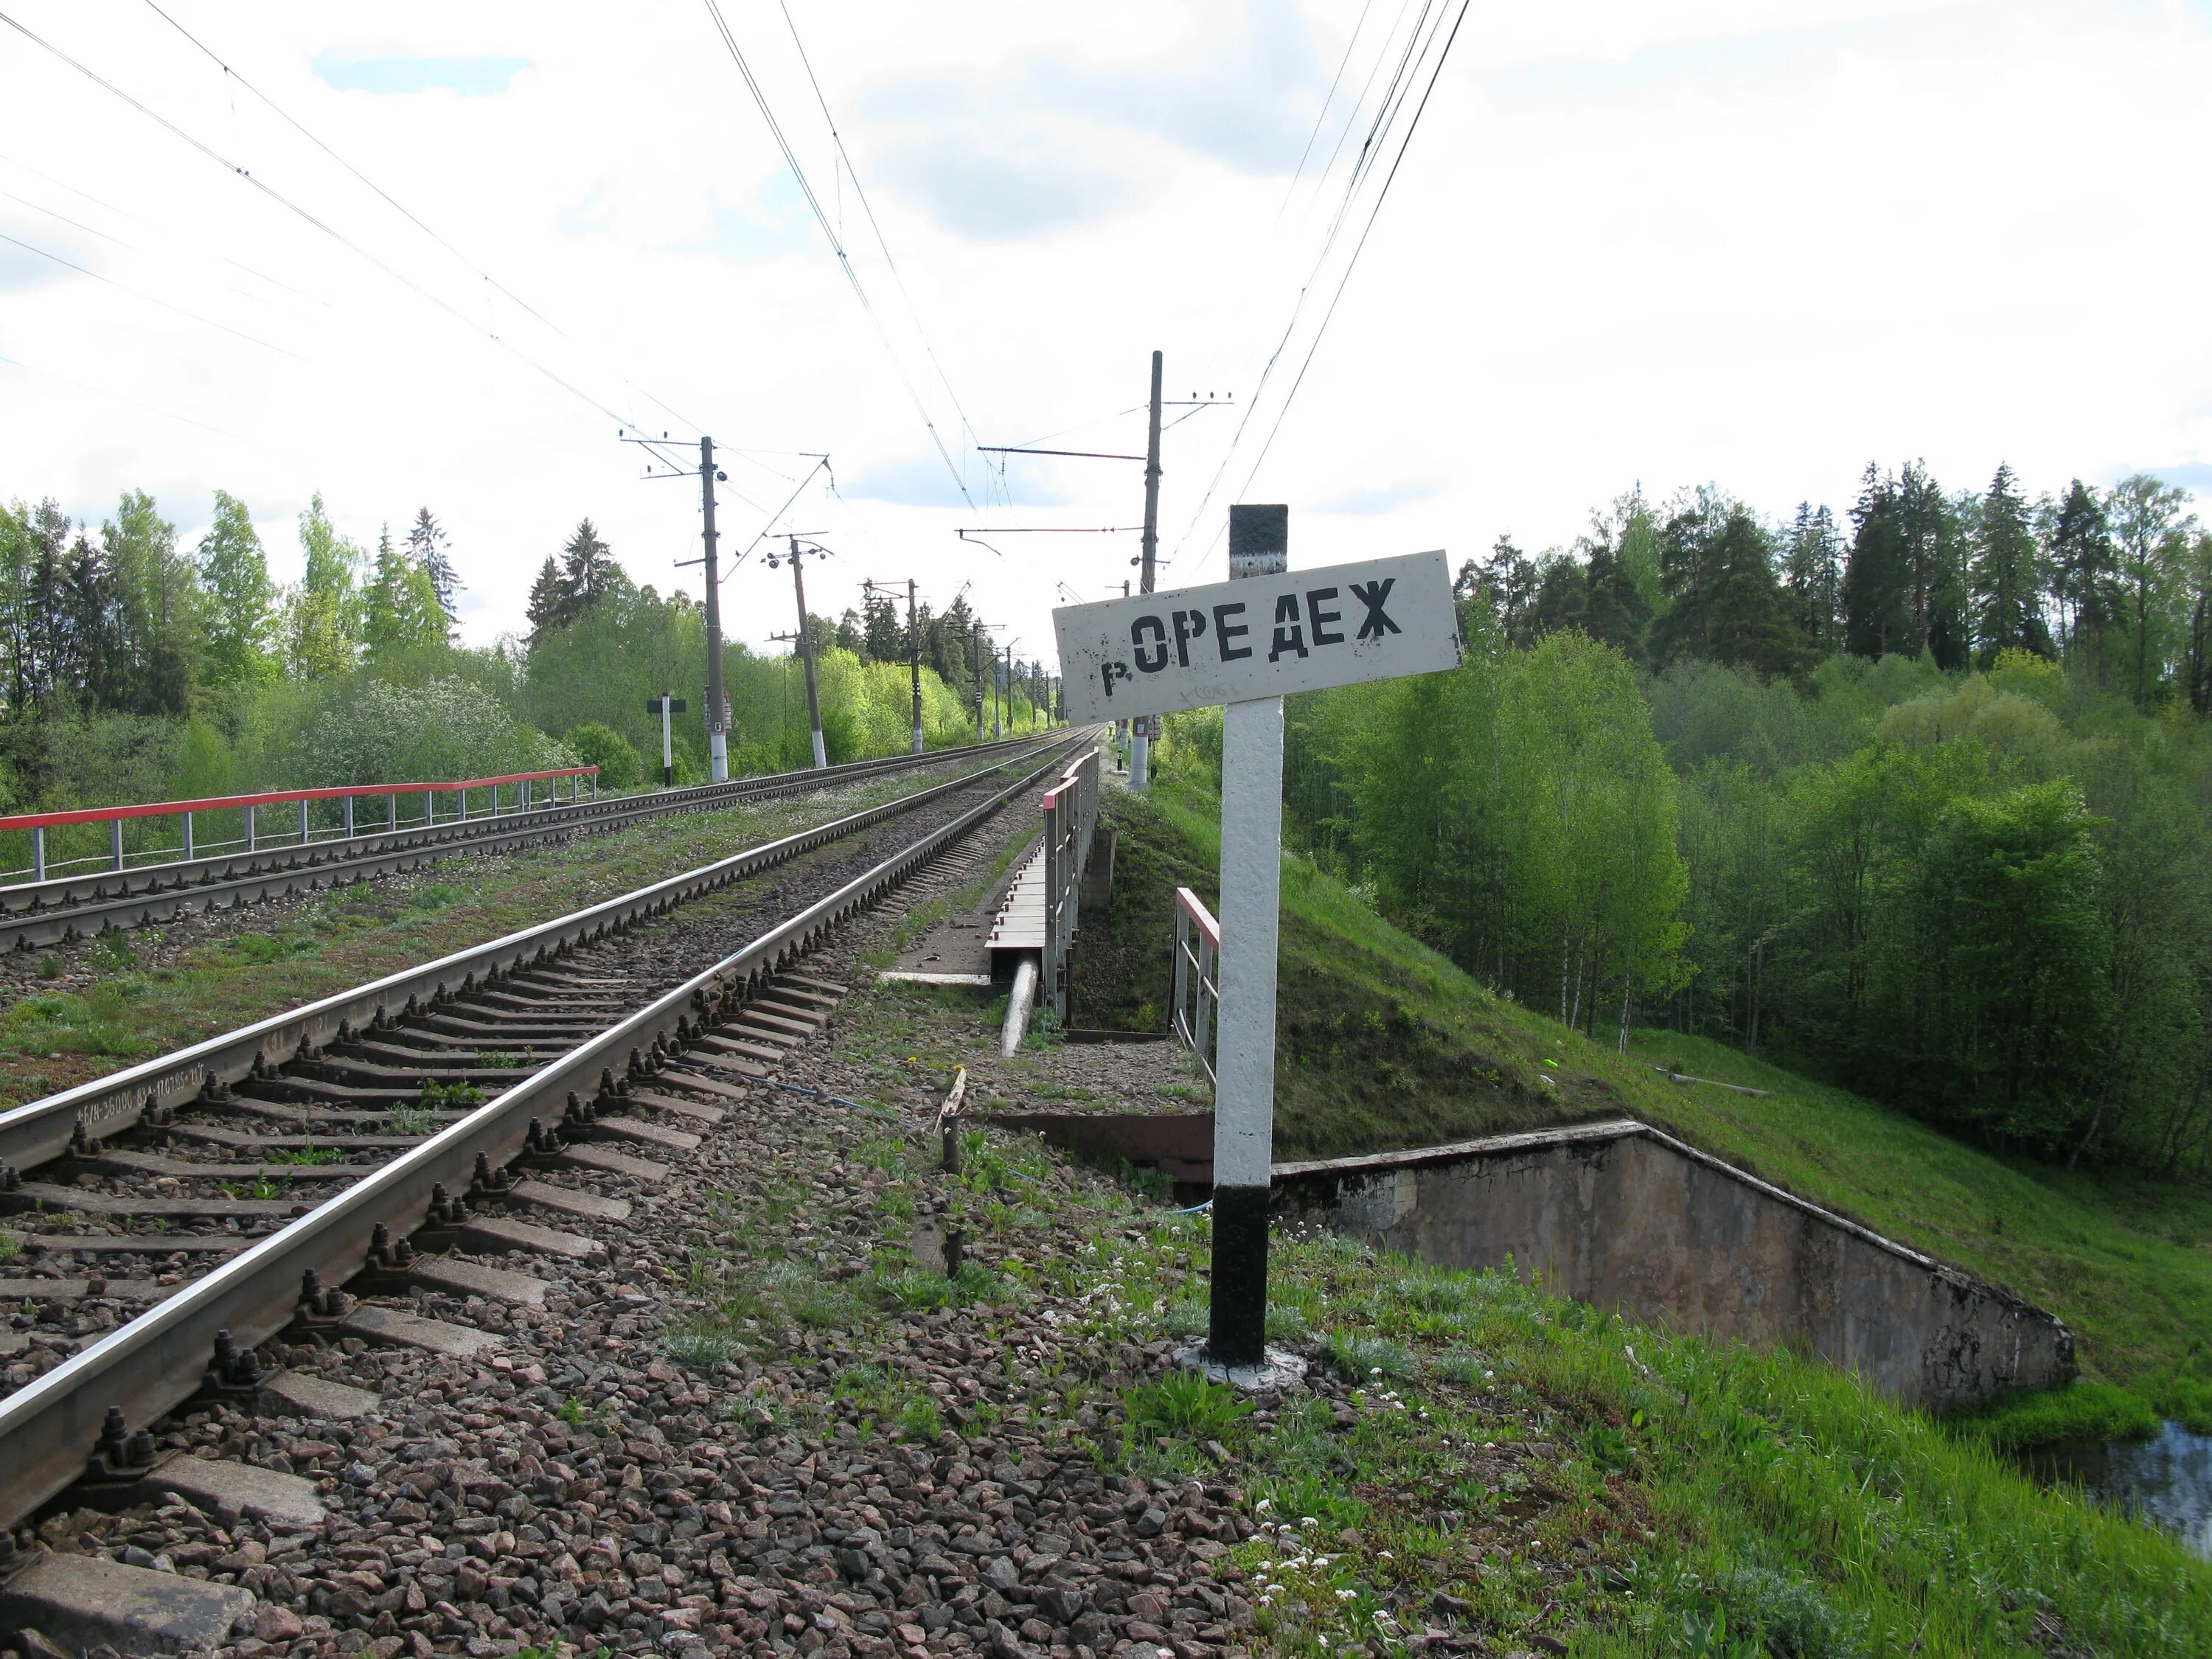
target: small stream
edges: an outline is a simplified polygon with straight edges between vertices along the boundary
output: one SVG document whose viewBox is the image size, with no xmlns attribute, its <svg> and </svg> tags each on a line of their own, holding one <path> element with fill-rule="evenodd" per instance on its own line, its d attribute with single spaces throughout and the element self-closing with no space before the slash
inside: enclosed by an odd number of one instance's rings
<svg viewBox="0 0 2212 1659">
<path fill-rule="evenodd" d="M 2023 1454 L 2024 1464 L 2039 1480 L 2081 1486 L 2091 1498 L 2125 1510 L 2176 1534 L 2196 1555 L 2212 1560 L 2212 1436 L 2197 1434 L 2169 1420 L 2156 1438 L 2142 1442 L 2110 1443 L 2086 1442 L 2063 1443 Z"/>
</svg>

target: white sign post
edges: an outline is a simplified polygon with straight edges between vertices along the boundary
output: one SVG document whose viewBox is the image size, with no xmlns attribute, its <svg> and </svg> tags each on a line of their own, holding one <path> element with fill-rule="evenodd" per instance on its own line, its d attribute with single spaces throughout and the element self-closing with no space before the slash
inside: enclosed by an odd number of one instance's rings
<svg viewBox="0 0 2212 1659">
<path fill-rule="evenodd" d="M 1448 562 L 1439 551 L 1293 574 L 1287 571 L 1287 506 L 1231 506 L 1230 509 L 1231 583 L 1125 598 L 1054 611 L 1066 699 L 1070 721 L 1108 720 L 1220 704 L 1224 706 L 1222 801 L 1221 950 L 1217 1048 L 1212 1289 L 1207 1361 L 1234 1376 L 1253 1376 L 1265 1363 L 1268 1207 L 1271 1183 L 1285 694 L 1455 668 L 1462 659 Z"/>
</svg>

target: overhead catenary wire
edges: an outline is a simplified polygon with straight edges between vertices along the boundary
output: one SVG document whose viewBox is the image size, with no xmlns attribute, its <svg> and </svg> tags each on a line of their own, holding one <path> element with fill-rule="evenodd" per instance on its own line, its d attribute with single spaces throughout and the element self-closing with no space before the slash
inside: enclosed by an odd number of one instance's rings
<svg viewBox="0 0 2212 1659">
<path fill-rule="evenodd" d="M 1327 115 L 1373 5 L 1373 0 L 1364 0 L 1362 9 L 1316 118 L 1276 215 L 1278 222 L 1295 193 L 1315 143 L 1327 118 Z"/>
<path fill-rule="evenodd" d="M 1308 346 L 1292 387 L 1279 408 L 1261 453 L 1264 459 L 1340 300 L 1413 138 L 1466 15 L 1468 0 L 1462 0 L 1455 15 L 1449 12 L 1449 1 L 1422 0 L 1396 68 L 1378 106 L 1376 117 L 1346 189 L 1346 200 L 1333 218 L 1306 283 L 1302 285 L 1290 315 L 1198 506 L 1176 544 L 1174 553 L 1178 557 L 1221 486 L 1261 405 L 1264 393 L 1293 336 L 1334 249 L 1362 180 L 1370 175 L 1365 159 L 1389 135 L 1404 103 L 1411 74 L 1427 58 L 1434 59 L 1429 79 L 1379 191 L 1376 194 L 1361 234 L 1339 276 L 1329 304 Z M 1431 52 L 1448 15 L 1451 17 L 1450 32 L 1439 52 Z M 1224 528 L 1218 526 L 1206 551 L 1218 544 Z M 1245 488 L 1257 471 L 1257 463 L 1246 473 Z"/>
<path fill-rule="evenodd" d="M 787 25 L 847 177 L 851 179 L 855 194 L 924 351 L 960 419 L 970 447 L 980 447 L 980 438 L 937 355 L 850 156 L 798 30 L 787 0 L 778 0 Z"/>
<path fill-rule="evenodd" d="M 248 81 L 223 58 L 152 0 L 143 0 L 148 8 L 205 57 L 216 64 L 226 78 L 232 80 L 462 264 L 468 266 L 483 281 L 555 332 L 568 337 L 557 325 L 482 268 L 347 159 Z"/>
<path fill-rule="evenodd" d="M 1462 1 L 1411 120 L 1325 313 L 1313 336 L 1297 375 L 1284 398 L 1267 435 L 1246 476 L 1243 489 L 1249 488 L 1282 426 L 1346 289 L 1410 146 L 1468 8 L 1469 0 Z"/>
<path fill-rule="evenodd" d="M 0 353 L 0 363 L 67 385 L 95 396 L 111 398 L 165 419 L 191 426 L 243 443 L 249 441 L 240 434 L 162 408 L 131 396 L 86 382 Z"/>
<path fill-rule="evenodd" d="M 19 157 L 0 152 L 0 160 L 49 185 L 78 198 L 125 222 L 139 224 L 173 238 L 179 234 L 173 227 L 161 225 L 118 206 L 21 161 Z M 333 309 L 330 302 L 224 254 L 203 252 L 200 257 L 219 263 L 326 310 Z M 12 194 L 9 198 L 72 224 L 77 223 L 52 210 Z M 139 252 L 136 246 L 88 226 L 78 227 Z"/>
<path fill-rule="evenodd" d="M 0 240 L 9 244 L 131 295 L 142 301 L 208 327 L 212 328 L 261 348 L 303 361 L 299 353 L 172 303 L 99 271 L 4 232 L 0 232 Z"/>
<path fill-rule="evenodd" d="M 767 99 L 716 0 L 702 0 L 707 11 L 749 91 L 801 193 L 831 247 L 837 262 L 963 499 L 974 511 L 981 512 L 897 353 L 844 245 Z"/>
<path fill-rule="evenodd" d="M 561 325 L 483 268 L 319 136 L 246 79 L 228 60 L 189 30 L 154 0 L 144 0 L 146 5 L 194 47 L 216 64 L 225 76 L 239 85 L 492 289 L 563 339 L 572 338 Z M 695 432 L 704 432 L 704 426 L 677 410 L 660 398 L 625 377 L 628 388 Z"/>
<path fill-rule="evenodd" d="M 635 424 L 631 418 L 617 411 L 499 334 L 401 271 L 254 174 L 38 33 L 6 12 L 0 12 L 0 21 L 217 165 L 228 171 L 289 212 L 532 369 L 550 382 L 619 425 Z"/>
</svg>

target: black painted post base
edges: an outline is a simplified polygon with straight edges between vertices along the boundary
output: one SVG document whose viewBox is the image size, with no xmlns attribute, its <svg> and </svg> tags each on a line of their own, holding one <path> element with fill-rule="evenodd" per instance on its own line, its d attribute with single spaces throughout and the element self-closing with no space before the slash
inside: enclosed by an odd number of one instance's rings
<svg viewBox="0 0 2212 1659">
<path fill-rule="evenodd" d="M 1269 1188 L 1215 1185 L 1212 1209 L 1212 1269 L 1209 1334 L 1205 1357 L 1212 1363 L 1234 1369 L 1260 1366 L 1264 1361 L 1267 1279 Z"/>
</svg>

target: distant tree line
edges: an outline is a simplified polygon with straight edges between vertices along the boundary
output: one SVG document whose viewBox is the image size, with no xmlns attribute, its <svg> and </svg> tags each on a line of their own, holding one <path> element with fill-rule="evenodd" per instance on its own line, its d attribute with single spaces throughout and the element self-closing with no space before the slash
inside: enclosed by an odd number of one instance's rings
<svg viewBox="0 0 2212 1659">
<path fill-rule="evenodd" d="M 1667 1024 L 1782 1059 L 1995 1145 L 2066 1157 L 2130 1160 L 2166 1173 L 2212 1174 L 2212 734 L 2205 671 L 2212 548 L 2179 493 L 2148 476 L 2030 501 L 2007 468 L 1983 492 L 1948 495 L 1916 465 L 1891 476 L 1870 467 L 1844 520 L 1808 503 L 1778 524 L 1712 488 L 1655 507 L 1638 490 L 1620 499 L 1574 547 L 1530 558 L 1505 540 L 1460 575 L 1466 664 L 1456 672 L 1291 699 L 1285 750 L 1288 820 L 1308 851 L 1498 991 L 1596 1035 Z M 1208 769 L 1218 742 L 1205 715 L 1172 726 L 1169 762 Z"/>
<path fill-rule="evenodd" d="M 610 785 L 659 776 L 659 732 L 644 702 L 669 690 L 691 704 L 675 726 L 674 761 L 679 781 L 705 776 L 705 621 L 696 601 L 633 582 L 589 518 L 544 562 L 529 599 L 527 634 L 477 648 L 457 643 L 453 617 L 462 584 L 447 532 L 426 507 L 399 537 L 383 531 L 371 553 L 337 529 L 319 494 L 297 518 L 302 568 L 298 582 L 276 583 L 246 504 L 218 490 L 206 532 L 187 548 L 147 493 L 127 490 L 102 524 L 76 523 L 53 502 L 0 504 L 0 811 L 64 807 L 276 787 L 487 775 L 575 763 L 580 757 L 605 766 Z M 834 760 L 901 750 L 909 743 L 911 696 L 905 670 L 839 647 L 836 626 L 817 617 L 827 745 Z M 807 764 L 811 757 L 803 690 L 791 660 L 726 647 L 733 765 L 753 771 Z M 965 602 L 932 619 L 924 720 L 931 743 L 958 743 L 975 732 L 974 688 L 992 661 L 960 647 L 988 634 Z M 1042 719 L 1049 686 L 1033 667 L 1014 675 L 1003 712 L 1019 728 Z"/>
<path fill-rule="evenodd" d="M 2172 701 L 2200 716 L 2212 712 L 2212 535 L 2185 510 L 2187 495 L 2145 473 L 2100 490 L 2075 478 L 2061 494 L 2028 500 L 2009 465 L 2000 465 L 1985 489 L 1946 493 L 1917 462 L 1892 473 L 1869 464 L 1844 532 L 1830 507 L 1801 503 L 1791 520 L 1769 525 L 1743 502 L 1711 486 L 1655 506 L 1638 489 L 1618 499 L 1572 546 L 1532 557 L 1502 537 L 1487 559 L 1462 568 L 1462 592 L 1484 599 L 1514 647 L 1559 629 L 1576 629 L 1653 669 L 1692 658 L 1774 676 L 1798 676 L 1838 651 L 1868 658 L 1925 655 L 1942 671 L 1988 666 L 2008 649 L 2060 660 L 2145 711 Z"/>
</svg>

